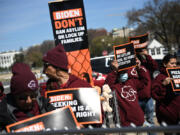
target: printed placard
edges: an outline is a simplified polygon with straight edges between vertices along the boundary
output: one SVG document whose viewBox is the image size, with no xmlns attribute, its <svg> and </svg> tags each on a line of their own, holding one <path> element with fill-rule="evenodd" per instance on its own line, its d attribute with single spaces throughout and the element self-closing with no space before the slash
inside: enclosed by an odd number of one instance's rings
<svg viewBox="0 0 180 135">
<path fill-rule="evenodd" d="M 146 34 L 133 37 L 129 37 L 129 42 L 131 42 L 135 45 L 134 46 L 135 49 L 139 49 L 147 47 L 148 43 L 148 35 L 146 32 Z"/>
<path fill-rule="evenodd" d="M 68 61 L 68 68 L 71 69 L 71 73 L 76 76 L 87 81 L 93 86 L 92 71 L 91 65 L 90 62 L 90 53 L 88 47 L 88 43 L 87 30 L 85 14 L 83 2 L 83 0 L 62 0 L 60 1 L 55 1 L 49 2 L 49 7 L 50 15 L 53 31 L 56 46 L 57 45 L 63 45 L 67 55 Z"/>
<path fill-rule="evenodd" d="M 114 55 L 115 59 L 116 60 L 117 60 L 119 67 L 119 71 L 128 69 L 136 66 L 135 53 L 133 43 L 128 43 L 124 44 L 115 46 L 113 46 L 115 57 Z"/>
<path fill-rule="evenodd" d="M 66 107 L 49 112 L 39 115 L 23 120 L 6 126 L 7 132 L 30 132 L 45 131 L 58 130 L 67 129 L 71 129 L 79 127 L 79 125 L 70 106 L 66 106 Z"/>
<path fill-rule="evenodd" d="M 79 50 L 88 48 L 87 30 L 86 23 L 85 13 L 84 11 L 83 0 L 75 0 L 77 1 L 71 0 L 64 0 L 62 1 L 55 1 L 49 2 L 49 7 L 51 20 L 55 42 L 56 45 L 62 44 L 67 52 Z"/>
<path fill-rule="evenodd" d="M 172 84 L 173 91 L 178 92 L 176 91 L 180 91 L 180 67 L 175 67 L 177 68 L 168 68 L 166 69 L 169 77 L 173 78 L 172 82 L 171 80 L 171 86 Z"/>
<path fill-rule="evenodd" d="M 45 95 L 46 95 L 46 97 L 50 99 L 50 102 L 54 107 L 59 108 L 70 105 L 71 106 L 77 120 L 79 124 L 87 124 L 102 123 L 101 109 L 99 92 L 94 88 L 72 88 L 68 89 L 62 89 L 50 91 L 47 91 Z"/>
</svg>

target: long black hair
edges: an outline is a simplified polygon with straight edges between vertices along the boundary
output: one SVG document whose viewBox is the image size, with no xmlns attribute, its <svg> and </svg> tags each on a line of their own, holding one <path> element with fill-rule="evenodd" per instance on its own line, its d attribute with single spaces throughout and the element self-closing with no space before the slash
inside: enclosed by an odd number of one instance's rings
<svg viewBox="0 0 180 135">
<path fill-rule="evenodd" d="M 170 60 L 170 59 L 174 58 L 177 59 L 177 56 L 174 54 L 168 54 L 165 56 L 164 57 L 162 61 L 162 64 L 167 64 Z"/>
</svg>

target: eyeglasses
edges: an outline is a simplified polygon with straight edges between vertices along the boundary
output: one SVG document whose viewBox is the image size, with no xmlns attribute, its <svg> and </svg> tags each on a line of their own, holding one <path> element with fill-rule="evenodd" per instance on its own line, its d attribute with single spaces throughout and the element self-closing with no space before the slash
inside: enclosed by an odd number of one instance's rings
<svg viewBox="0 0 180 135">
<path fill-rule="evenodd" d="M 36 100 L 37 94 L 38 93 L 34 92 L 29 94 L 24 94 L 24 93 L 20 95 L 17 95 L 16 98 L 17 99 L 21 101 L 26 101 L 28 98 L 29 96 L 31 99 L 32 100 Z"/>
</svg>

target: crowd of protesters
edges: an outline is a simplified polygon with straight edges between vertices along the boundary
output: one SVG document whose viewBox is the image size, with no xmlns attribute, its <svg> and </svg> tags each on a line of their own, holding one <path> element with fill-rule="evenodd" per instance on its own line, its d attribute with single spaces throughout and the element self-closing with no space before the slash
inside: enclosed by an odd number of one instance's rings
<svg viewBox="0 0 180 135">
<path fill-rule="evenodd" d="M 131 124 L 138 126 L 143 126 L 147 121 L 150 125 L 154 125 L 154 112 L 156 112 L 156 116 L 158 121 L 160 125 L 164 122 L 169 125 L 175 125 L 179 124 L 180 118 L 180 97 L 177 93 L 173 92 L 170 82 L 173 79 L 169 77 L 166 72 L 166 68 L 173 67 L 177 67 L 177 60 L 176 55 L 168 54 L 164 57 L 162 61 L 162 65 L 158 66 L 157 62 L 148 54 L 146 48 L 142 49 L 136 49 L 136 62 L 137 66 L 133 68 L 126 70 L 118 71 L 118 64 L 116 60 L 113 61 L 111 65 L 113 71 L 108 74 L 104 84 L 108 84 L 112 90 L 116 92 L 118 103 L 119 114 L 121 123 L 121 126 L 131 126 Z M 92 87 L 86 80 L 82 80 L 68 72 L 68 62 L 66 54 L 62 45 L 59 45 L 54 48 L 50 50 L 43 56 L 44 68 L 43 72 L 47 75 L 49 79 L 43 88 L 39 88 L 37 80 L 28 65 L 23 63 L 15 63 L 12 67 L 12 76 L 10 84 L 10 93 L 6 95 L 3 93 L 4 89 L 2 83 L 0 83 L 0 131 L 4 130 L 7 125 L 41 114 L 47 112 L 51 111 L 55 109 L 44 96 L 46 90 L 54 90 L 68 88 L 88 87 Z M 153 104 L 153 98 L 155 101 L 156 105 Z M 159 72 L 157 75 L 157 70 Z"/>
</svg>

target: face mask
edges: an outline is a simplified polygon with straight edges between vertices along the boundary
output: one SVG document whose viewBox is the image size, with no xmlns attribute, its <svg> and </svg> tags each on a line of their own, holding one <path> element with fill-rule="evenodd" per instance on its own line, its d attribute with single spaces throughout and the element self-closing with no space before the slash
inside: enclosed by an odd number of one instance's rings
<svg viewBox="0 0 180 135">
<path fill-rule="evenodd" d="M 124 73 L 119 75 L 119 80 L 120 82 L 124 82 L 128 80 L 128 73 Z"/>
</svg>

